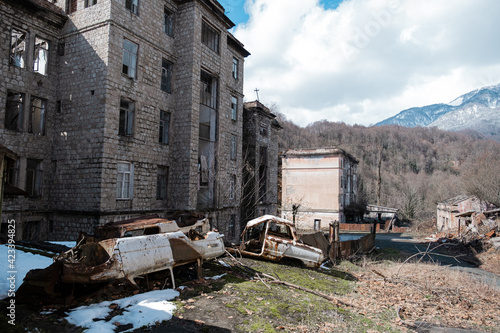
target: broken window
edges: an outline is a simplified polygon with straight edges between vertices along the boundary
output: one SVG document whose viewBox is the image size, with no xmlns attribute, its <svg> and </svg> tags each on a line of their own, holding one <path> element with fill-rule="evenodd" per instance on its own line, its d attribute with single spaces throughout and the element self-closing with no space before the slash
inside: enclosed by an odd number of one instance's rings
<svg viewBox="0 0 500 333">
<path fill-rule="evenodd" d="M 117 182 L 116 199 L 132 199 L 133 172 L 133 164 L 126 162 L 118 162 L 117 167 Z"/>
<path fill-rule="evenodd" d="M 72 14 L 70 13 L 76 12 L 77 8 L 77 4 L 78 0 L 66 0 L 66 13 L 68 14 Z"/>
<path fill-rule="evenodd" d="M 233 199 L 235 198 L 236 186 L 236 175 L 232 175 L 230 176 L 229 193 L 229 199 Z"/>
<path fill-rule="evenodd" d="M 27 159 L 26 172 L 26 191 L 30 197 L 40 197 L 42 194 L 42 182 L 43 176 L 42 161 L 34 159 Z"/>
<path fill-rule="evenodd" d="M 237 58 L 233 57 L 232 68 L 232 76 L 235 80 L 238 79 L 238 75 L 239 61 Z"/>
<path fill-rule="evenodd" d="M 96 4 L 97 4 L 97 0 L 85 0 L 85 5 L 84 3 L 85 8 L 92 6 Z"/>
<path fill-rule="evenodd" d="M 214 77 L 207 73 L 202 70 L 200 79 L 201 81 L 201 89 L 200 94 L 201 104 L 205 105 L 213 109 L 217 109 L 217 92 L 218 80 Z"/>
<path fill-rule="evenodd" d="M 39 135 L 45 135 L 45 120 L 46 108 L 47 100 L 33 96 L 32 95 L 31 102 L 29 120 L 28 132 Z"/>
<path fill-rule="evenodd" d="M 170 118 L 170 113 L 165 111 L 160 111 L 160 116 L 159 137 L 159 142 L 162 143 L 168 144 L 169 142 L 169 138 Z"/>
<path fill-rule="evenodd" d="M 25 59 L 26 43 L 27 33 L 23 31 L 19 30 L 15 28 L 12 28 L 11 35 L 10 61 L 11 64 L 17 67 L 24 68 L 25 66 Z"/>
<path fill-rule="evenodd" d="M 174 18 L 173 17 L 173 13 L 171 12 L 166 8 L 164 8 L 164 25 L 163 29 L 164 31 L 167 35 L 172 37 L 173 35 L 173 22 Z"/>
<path fill-rule="evenodd" d="M 270 221 L 269 223 L 268 232 L 269 235 L 275 236 L 287 239 L 293 240 L 293 236 L 289 226 Z"/>
<path fill-rule="evenodd" d="M 230 156 L 231 160 L 236 160 L 237 150 L 237 138 L 235 135 L 231 135 L 231 139 Z"/>
<path fill-rule="evenodd" d="M 8 91 L 7 94 L 6 112 L 5 117 L 5 128 L 21 132 L 23 129 L 23 124 L 24 104 L 25 96 L 23 93 Z"/>
<path fill-rule="evenodd" d="M 122 98 L 121 97 L 120 104 L 119 127 L 119 135 L 126 136 L 132 136 L 133 132 L 133 127 L 135 108 L 135 103 L 132 101 Z"/>
<path fill-rule="evenodd" d="M 125 0 L 125 8 L 127 9 L 133 13 L 137 15 L 138 15 L 138 12 L 139 0 Z"/>
<path fill-rule="evenodd" d="M 14 161 L 16 162 L 12 162 L 8 163 L 7 178 L 7 183 L 12 186 L 17 187 L 18 186 L 19 168 L 19 160 Z"/>
<path fill-rule="evenodd" d="M 138 45 L 124 38 L 123 45 L 123 52 L 122 69 L 122 73 L 127 75 L 129 77 L 135 79 L 136 75 Z"/>
<path fill-rule="evenodd" d="M 213 28 L 206 23 L 204 21 L 202 24 L 202 43 L 208 47 L 212 50 L 217 53 L 219 53 L 219 41 L 220 37 L 218 32 Z"/>
<path fill-rule="evenodd" d="M 238 101 L 237 97 L 231 96 L 231 118 L 233 121 L 237 121 L 237 117 Z"/>
<path fill-rule="evenodd" d="M 34 55 L 33 62 L 33 71 L 43 75 L 47 75 L 48 67 L 49 48 L 49 44 L 47 40 L 42 39 L 37 36 L 35 39 Z"/>
<path fill-rule="evenodd" d="M 171 93 L 171 88 L 172 72 L 173 64 L 167 60 L 163 59 L 162 61 L 161 78 L 161 90 L 167 92 L 167 93 Z"/>
<path fill-rule="evenodd" d="M 157 190 L 156 199 L 162 200 L 167 198 L 167 192 L 168 180 L 169 168 L 165 166 L 158 166 L 157 173 Z"/>
</svg>

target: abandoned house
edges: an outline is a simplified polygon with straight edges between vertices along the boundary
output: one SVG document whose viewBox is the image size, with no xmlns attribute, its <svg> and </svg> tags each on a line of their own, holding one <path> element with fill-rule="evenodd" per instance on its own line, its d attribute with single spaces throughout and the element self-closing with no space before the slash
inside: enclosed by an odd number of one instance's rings
<svg viewBox="0 0 500 333">
<path fill-rule="evenodd" d="M 475 196 L 464 195 L 460 195 L 438 203 L 437 204 L 437 229 L 440 231 L 458 229 L 460 218 L 460 214 L 468 212 L 482 212 L 488 210 L 488 207 L 486 203 L 482 202 Z"/>
<path fill-rule="evenodd" d="M 0 83 L 0 143 L 19 157 L 8 166 L 7 184 L 23 191 L 27 194 L 4 196 L 2 222 L 15 218 L 17 239 L 74 240 L 80 231 L 90 232 L 93 227 L 110 222 L 153 213 L 163 216 L 175 211 L 195 211 L 209 217 L 212 225 L 227 235 L 239 235 L 241 188 L 243 113 L 243 63 L 249 52 L 227 30 L 234 26 L 217 0 L 100 0 L 96 1 L 78 0 L 0 0 L 0 54 L 2 79 Z"/>
<path fill-rule="evenodd" d="M 278 190 L 277 186 L 279 146 L 278 145 L 278 133 L 282 129 L 273 113 L 259 101 L 244 103 L 243 118 L 244 127 L 243 132 L 243 146 L 242 150 L 243 158 L 242 192 L 241 219 L 241 231 L 245 226 L 247 221 L 265 215 L 277 215 Z"/>
<path fill-rule="evenodd" d="M 282 217 L 294 221 L 298 230 L 327 230 L 331 222 L 338 221 L 342 223 L 346 222 L 345 208 L 357 200 L 357 170 L 358 160 L 341 148 L 320 148 L 318 149 L 309 149 L 287 150 L 282 157 Z"/>
</svg>

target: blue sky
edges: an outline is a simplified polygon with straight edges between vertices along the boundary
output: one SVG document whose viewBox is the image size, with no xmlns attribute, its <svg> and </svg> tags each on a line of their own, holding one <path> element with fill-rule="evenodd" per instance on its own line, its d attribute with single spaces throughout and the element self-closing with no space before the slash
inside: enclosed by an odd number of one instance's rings
<svg viewBox="0 0 500 333">
<path fill-rule="evenodd" d="M 247 22 L 249 18 L 248 14 L 245 10 L 245 0 L 218 0 L 226 10 L 226 14 L 236 25 Z M 330 9 L 334 9 L 338 7 L 338 5 L 344 0 L 321 0 L 320 2 L 325 8 Z"/>
<path fill-rule="evenodd" d="M 256 99 L 254 89 L 258 88 L 261 103 L 275 106 L 291 120 L 302 126 L 323 119 L 351 124 L 370 125 L 394 115 L 407 108 L 451 101 L 462 94 L 481 87 L 500 83 L 500 45 L 497 34 L 500 29 L 500 1 L 496 0 L 321 0 L 218 0 L 226 8 L 226 15 L 237 25 L 231 31 L 245 46 L 251 55 L 245 59 L 244 87 L 245 101 Z"/>
</svg>

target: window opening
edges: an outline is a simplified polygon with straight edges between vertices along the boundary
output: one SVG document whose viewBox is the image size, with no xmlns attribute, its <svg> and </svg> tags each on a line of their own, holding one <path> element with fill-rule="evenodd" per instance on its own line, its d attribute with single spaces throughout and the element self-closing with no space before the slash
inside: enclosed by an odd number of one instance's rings
<svg viewBox="0 0 500 333">
<path fill-rule="evenodd" d="M 133 126 L 135 107 L 135 102 L 122 98 L 120 101 L 119 129 L 119 135 L 126 136 L 132 136 L 133 132 Z"/>
<path fill-rule="evenodd" d="M 122 69 L 122 73 L 127 75 L 129 77 L 135 79 L 136 75 L 138 45 L 124 38 L 123 45 L 123 52 Z"/>
<path fill-rule="evenodd" d="M 7 99 L 5 121 L 5 128 L 22 132 L 23 128 L 23 116 L 25 95 L 23 93 L 8 91 L 7 94 Z"/>
<path fill-rule="evenodd" d="M 39 135 L 45 135 L 45 120 L 46 108 L 47 100 L 32 96 L 31 102 L 28 132 Z"/>
<path fill-rule="evenodd" d="M 169 142 L 169 137 L 170 117 L 170 113 L 165 111 L 160 111 L 160 116 L 159 137 L 159 142 L 162 143 L 168 144 Z"/>
<path fill-rule="evenodd" d="M 119 162 L 117 166 L 117 186 L 116 199 L 132 199 L 132 163 Z"/>
<path fill-rule="evenodd" d="M 38 37 L 35 37 L 35 44 L 33 66 L 33 71 L 43 75 L 47 75 L 48 68 L 49 46 L 48 41 Z"/>
<path fill-rule="evenodd" d="M 202 43 L 208 47 L 212 50 L 217 53 L 219 53 L 219 42 L 220 36 L 218 32 L 206 23 L 204 21 L 202 24 Z"/>
<path fill-rule="evenodd" d="M 25 68 L 25 62 L 26 40 L 27 36 L 26 32 L 13 28 L 12 27 L 11 36 L 10 61 L 11 64 L 17 67 L 21 68 Z"/>
</svg>

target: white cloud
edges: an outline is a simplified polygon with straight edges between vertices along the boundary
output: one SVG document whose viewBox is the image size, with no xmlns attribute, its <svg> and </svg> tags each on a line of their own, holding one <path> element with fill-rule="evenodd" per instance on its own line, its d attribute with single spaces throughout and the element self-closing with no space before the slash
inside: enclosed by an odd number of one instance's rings
<svg viewBox="0 0 500 333">
<path fill-rule="evenodd" d="M 327 9 L 317 0 L 246 0 L 246 9 L 250 16 L 249 21 L 235 28 L 234 33 L 251 53 L 245 63 L 245 92 L 247 101 L 255 99 L 254 89 L 258 87 L 260 100 L 264 103 L 277 103 L 288 118 L 301 125 L 323 119 L 368 125 L 382 120 L 410 107 L 450 101 L 459 95 L 482 86 L 500 82 L 500 45 L 497 41 L 496 33 L 500 27 L 497 17 L 500 12 L 500 1 L 496 0 L 418 0 L 345 0 L 335 9 Z"/>
</svg>

